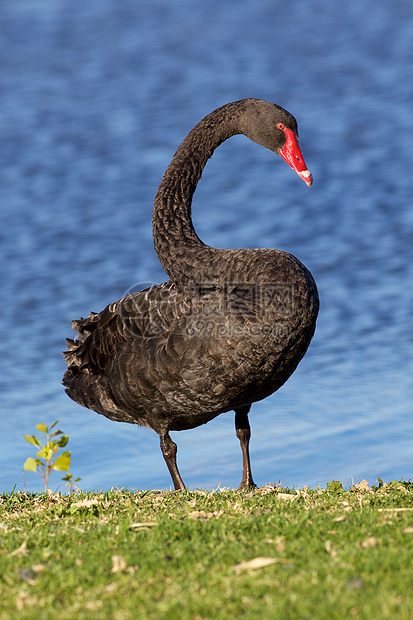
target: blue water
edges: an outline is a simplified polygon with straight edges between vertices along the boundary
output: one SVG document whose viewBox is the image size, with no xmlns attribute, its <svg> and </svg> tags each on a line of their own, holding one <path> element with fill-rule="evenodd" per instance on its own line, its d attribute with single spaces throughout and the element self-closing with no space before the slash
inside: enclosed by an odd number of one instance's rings
<svg viewBox="0 0 413 620">
<path fill-rule="evenodd" d="M 2 0 L 0 7 L 0 126 L 1 292 L 0 387 L 1 391 L 0 490 L 23 489 L 23 461 L 34 453 L 21 434 L 33 434 L 35 424 L 61 419 L 60 426 L 70 437 L 73 477 L 81 476 L 81 489 L 134 488 L 169 488 L 171 484 L 155 432 L 112 422 L 69 401 L 60 383 L 65 366 L 61 353 L 72 319 L 98 311 L 139 283 L 166 280 L 152 246 L 151 216 L 154 193 L 178 144 L 200 118 L 223 103 L 249 96 L 271 100 L 290 110 L 298 118 L 302 150 L 315 181 L 311 190 L 277 157 L 240 136 L 223 144 L 208 164 L 194 201 L 194 220 L 200 237 L 209 244 L 221 247 L 276 247 L 293 253 L 312 271 L 319 288 L 321 307 L 316 335 L 299 369 L 279 392 L 254 406 L 251 414 L 253 475 L 259 485 L 279 481 L 284 485 L 318 485 L 337 478 L 347 485 L 354 481 L 413 477 L 413 394 L 413 212 L 412 197 L 413 139 L 413 5 L 410 0 L 349 0 L 345 5 L 323 1 L 239 0 L 196 2 L 189 0 L 87 0 Z M 233 425 L 233 413 L 227 413 L 199 429 L 174 434 L 182 476 L 190 488 L 235 487 L 241 480 L 241 456 Z M 27 473 L 26 489 L 41 489 L 40 477 Z M 53 473 L 50 487 L 65 490 L 59 474 Z"/>
</svg>

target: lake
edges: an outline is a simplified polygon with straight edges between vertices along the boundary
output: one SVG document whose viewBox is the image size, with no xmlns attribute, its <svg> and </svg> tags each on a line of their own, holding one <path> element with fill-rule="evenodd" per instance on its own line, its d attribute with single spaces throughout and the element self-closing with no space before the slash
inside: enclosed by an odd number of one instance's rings
<svg viewBox="0 0 413 620">
<path fill-rule="evenodd" d="M 302 152 L 315 179 L 310 190 L 279 157 L 238 135 L 220 147 L 208 164 L 194 199 L 193 216 L 198 235 L 215 247 L 270 247 L 292 252 L 312 271 L 319 289 L 321 308 L 315 337 L 297 371 L 277 393 L 253 406 L 250 416 L 252 429 L 251 456 L 256 484 L 280 482 L 284 486 L 323 485 L 334 478 L 347 486 L 364 478 L 373 484 L 378 477 L 388 480 L 413 477 L 413 391 L 413 213 L 411 180 L 413 160 L 413 47 L 413 4 L 407 0 L 350 0 L 346 4 L 271 0 L 195 3 L 188 0 L 90 0 L 85 3 L 62 0 L 3 0 L 0 6 L 1 95 L 0 118 L 1 316 L 0 363 L 0 490 L 43 488 L 39 477 L 29 472 L 23 480 L 23 462 L 35 452 L 21 435 L 35 433 L 35 425 L 61 419 L 59 427 L 70 436 L 73 476 L 81 476 L 80 489 L 137 488 L 170 488 L 171 482 L 154 431 L 110 421 L 71 402 L 60 383 L 65 367 L 62 353 L 72 320 L 99 310 L 141 283 L 161 282 L 167 279 L 153 249 L 151 219 L 154 195 L 164 172 L 180 141 L 203 116 L 222 104 L 249 96 L 266 99 L 287 108 L 298 119 Z M 233 413 L 226 413 L 200 428 L 171 435 L 178 445 L 178 462 L 184 482 L 191 488 L 236 487 L 241 479 L 241 452 L 235 435 Z M 50 488 L 66 489 L 59 473 L 51 474 Z"/>
</svg>

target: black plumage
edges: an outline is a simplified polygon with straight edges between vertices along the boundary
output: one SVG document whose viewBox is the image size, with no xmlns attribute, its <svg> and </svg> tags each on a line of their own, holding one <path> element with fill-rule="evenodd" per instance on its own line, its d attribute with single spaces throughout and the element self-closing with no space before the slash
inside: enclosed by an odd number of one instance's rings
<svg viewBox="0 0 413 620">
<path fill-rule="evenodd" d="M 180 145 L 163 178 L 155 198 L 153 229 L 155 249 L 170 280 L 112 303 L 99 314 L 91 313 L 88 318 L 72 322 L 72 328 L 78 332 L 74 340 L 69 340 L 65 355 L 68 368 L 63 379 L 67 394 L 78 403 L 113 420 L 148 426 L 160 435 L 161 448 L 176 489 L 185 488 L 176 464 L 176 447 L 168 431 L 194 428 L 229 410 L 234 410 L 236 429 L 243 453 L 243 476 L 240 488 L 255 486 L 250 469 L 248 445 L 250 436 L 248 413 L 253 402 L 263 399 L 284 384 L 304 355 L 314 333 L 318 307 L 317 289 L 310 272 L 293 255 L 274 249 L 218 249 L 207 246 L 196 236 L 191 217 L 192 197 L 206 162 L 218 146 L 230 136 L 241 133 L 282 156 L 309 186 L 312 181 L 299 149 L 297 125 L 293 116 L 275 104 L 255 99 L 247 99 L 222 106 L 200 121 Z"/>
</svg>

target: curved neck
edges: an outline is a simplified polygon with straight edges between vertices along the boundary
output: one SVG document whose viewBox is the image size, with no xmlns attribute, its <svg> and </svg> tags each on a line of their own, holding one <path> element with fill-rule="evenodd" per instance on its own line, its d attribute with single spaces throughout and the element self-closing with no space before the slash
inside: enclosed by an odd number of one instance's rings
<svg viewBox="0 0 413 620">
<path fill-rule="evenodd" d="M 207 246 L 199 238 L 194 229 L 191 216 L 192 198 L 204 167 L 216 148 L 231 136 L 242 132 L 242 123 L 241 119 L 242 105 L 228 104 L 211 113 L 197 124 L 180 145 L 163 177 L 155 198 L 153 217 L 153 233 L 155 249 L 162 265 L 171 280 L 181 287 L 194 282 L 216 281 L 215 266 L 219 261 L 219 256 L 225 251 Z"/>
</svg>

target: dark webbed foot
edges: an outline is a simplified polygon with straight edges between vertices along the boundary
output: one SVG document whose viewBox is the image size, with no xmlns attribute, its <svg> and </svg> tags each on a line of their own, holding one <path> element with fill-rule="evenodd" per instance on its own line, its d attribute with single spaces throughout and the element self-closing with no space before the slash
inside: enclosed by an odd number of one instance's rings
<svg viewBox="0 0 413 620">
<path fill-rule="evenodd" d="M 257 485 L 254 482 L 252 477 L 249 452 L 249 443 L 251 435 L 250 424 L 249 425 L 248 415 L 250 408 L 250 404 L 248 406 L 235 410 L 235 420 L 236 434 L 240 442 L 243 458 L 243 475 L 242 480 L 238 488 L 241 490 L 244 489 L 256 488 Z"/>
<path fill-rule="evenodd" d="M 170 437 L 168 432 L 165 434 L 160 436 L 160 444 L 162 452 L 173 481 L 175 490 L 185 490 L 185 486 L 179 472 L 176 461 L 177 447 Z"/>
</svg>

